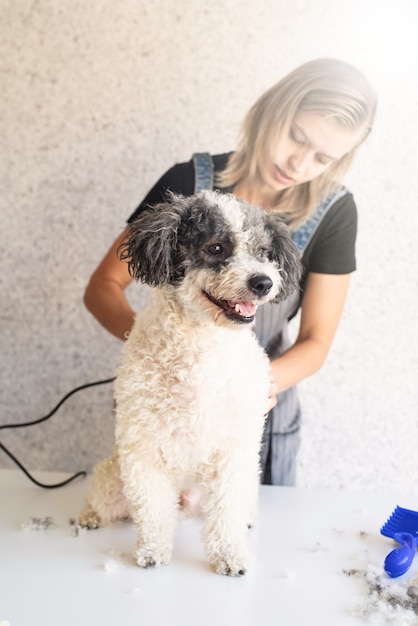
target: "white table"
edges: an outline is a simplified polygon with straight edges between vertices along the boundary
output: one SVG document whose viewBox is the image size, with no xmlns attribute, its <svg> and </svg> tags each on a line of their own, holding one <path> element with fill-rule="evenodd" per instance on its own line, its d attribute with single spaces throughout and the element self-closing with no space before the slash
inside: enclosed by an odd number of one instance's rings
<svg viewBox="0 0 418 626">
<path fill-rule="evenodd" d="M 349 577 L 341 570 L 373 564 L 381 564 L 394 543 L 380 535 L 379 529 L 396 505 L 417 509 L 418 502 L 414 499 L 326 490 L 309 490 L 273 487 L 261 487 L 259 524 L 247 535 L 254 559 L 252 570 L 242 578 L 222 577 L 211 572 L 206 563 L 199 536 L 201 520 L 180 520 L 172 563 L 159 569 L 141 570 L 133 562 L 134 535 L 131 524 L 123 523 L 107 528 L 74 535 L 69 523 L 81 510 L 87 485 L 86 478 L 57 490 L 46 491 L 35 486 L 19 471 L 0 470 L 0 623 L 5 619 L 13 626 L 210 626 L 352 626 L 364 623 L 364 619 L 353 616 L 352 612 L 367 599 L 367 586 L 364 579 Z M 54 518 L 55 527 L 47 530 L 23 530 L 22 525 L 29 517 Z M 38 479 L 51 482 L 62 480 L 64 475 L 36 473 Z M 418 557 L 409 572 L 399 580 L 403 584 L 418 573 Z"/>
</svg>

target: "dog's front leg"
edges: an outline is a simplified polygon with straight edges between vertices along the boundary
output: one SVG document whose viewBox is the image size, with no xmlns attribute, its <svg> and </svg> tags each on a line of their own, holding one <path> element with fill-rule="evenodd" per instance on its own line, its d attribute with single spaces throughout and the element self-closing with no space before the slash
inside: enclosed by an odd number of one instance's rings
<svg viewBox="0 0 418 626">
<path fill-rule="evenodd" d="M 204 497 L 202 507 L 206 518 L 206 522 L 203 532 L 203 539 L 210 564 L 216 573 L 233 576 L 240 576 L 246 573 L 250 562 L 250 558 L 246 538 L 250 519 L 254 514 L 254 485 L 258 478 L 258 460 L 249 467 L 248 456 L 244 465 L 241 451 L 234 458 L 224 459 L 219 463 L 210 481 L 205 484 Z"/>
<path fill-rule="evenodd" d="M 129 463 L 124 464 L 121 457 L 121 472 L 124 485 L 124 492 L 129 502 L 131 516 L 134 521 L 137 541 L 135 557 L 138 565 L 144 568 L 160 566 L 169 562 L 172 554 L 174 532 L 177 524 L 179 502 L 177 491 L 167 475 L 159 469 L 154 469 L 144 464 L 137 463 L 133 465 Z"/>
</svg>

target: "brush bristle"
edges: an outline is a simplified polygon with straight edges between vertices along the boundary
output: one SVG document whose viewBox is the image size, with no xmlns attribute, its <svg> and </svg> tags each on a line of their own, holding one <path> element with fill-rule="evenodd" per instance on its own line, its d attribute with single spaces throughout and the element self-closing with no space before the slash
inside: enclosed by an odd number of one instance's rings
<svg viewBox="0 0 418 626">
<path fill-rule="evenodd" d="M 381 528 L 380 531 L 382 535 L 393 538 L 395 533 L 402 532 L 408 532 L 414 535 L 418 535 L 418 512 L 407 509 L 397 506 L 392 513 L 386 522 Z"/>
</svg>

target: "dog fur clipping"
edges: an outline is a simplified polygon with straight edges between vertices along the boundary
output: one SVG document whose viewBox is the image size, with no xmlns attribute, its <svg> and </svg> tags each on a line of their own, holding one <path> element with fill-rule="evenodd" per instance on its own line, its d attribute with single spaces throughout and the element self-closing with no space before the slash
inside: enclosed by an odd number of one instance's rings
<svg viewBox="0 0 418 626">
<path fill-rule="evenodd" d="M 150 304 L 139 313 L 123 350 L 123 357 L 115 382 L 116 422 L 114 454 L 96 466 L 80 523 L 83 527 L 96 528 L 127 517 L 133 520 L 137 535 L 136 562 L 141 567 L 159 566 L 170 561 L 180 505 L 180 492 L 198 485 L 202 493 L 203 539 L 209 563 L 216 573 L 234 576 L 243 575 L 250 564 L 246 539 L 247 528 L 256 520 L 259 482 L 259 452 L 270 385 L 268 360 L 253 334 L 252 325 L 258 305 L 283 300 L 297 288 L 301 270 L 294 244 L 287 228 L 280 218 L 226 194 L 204 192 L 190 197 L 172 195 L 166 203 L 144 209 L 130 227 L 128 237 L 119 251 L 135 278 L 153 287 Z"/>
</svg>

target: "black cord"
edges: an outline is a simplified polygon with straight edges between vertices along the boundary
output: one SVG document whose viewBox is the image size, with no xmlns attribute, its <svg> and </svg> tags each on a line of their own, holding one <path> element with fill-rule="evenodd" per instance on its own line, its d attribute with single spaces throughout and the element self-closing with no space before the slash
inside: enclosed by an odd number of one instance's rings
<svg viewBox="0 0 418 626">
<path fill-rule="evenodd" d="M 25 427 L 38 424 L 52 417 L 67 399 L 77 392 L 87 388 L 99 385 L 106 384 L 113 382 L 115 379 L 115 377 L 103 380 L 85 384 L 77 387 L 65 395 L 50 413 L 43 417 L 33 421 L 24 423 L 10 424 L 0 425 L 0 430 L 10 428 L 16 428 Z"/>
<path fill-rule="evenodd" d="M 114 377 L 108 379 L 87 383 L 77 387 L 65 395 L 49 414 L 43 417 L 33 421 L 29 422 L 13 424 L 8 424 L 0 425 L 0 430 L 5 429 L 26 427 L 42 423 L 52 417 L 67 399 L 79 391 L 95 386 L 106 384 L 113 382 L 115 379 Z M 10 451 L 0 442 L 0 447 L 34 484 L 40 487 L 50 489 L 57 488 L 66 485 L 80 476 L 86 476 L 86 471 L 80 471 L 64 481 L 56 484 L 45 484 L 38 481 L 33 477 Z"/>
<path fill-rule="evenodd" d="M 45 484 L 38 481 L 34 478 L 18 460 L 0 441 L 0 447 L 14 462 L 24 473 L 33 483 L 40 487 L 50 489 L 61 487 L 67 484 L 75 479 L 80 476 L 86 476 L 86 471 L 81 471 L 64 481 L 60 483 L 54 484 Z"/>
</svg>

